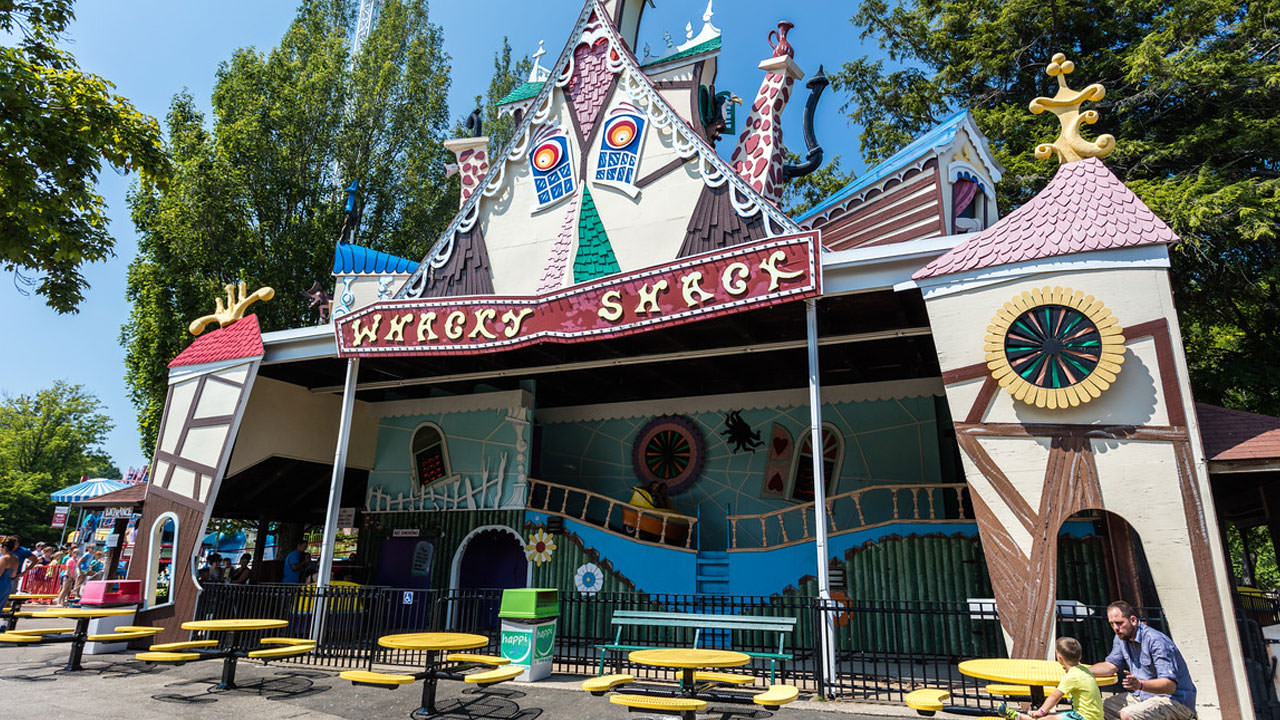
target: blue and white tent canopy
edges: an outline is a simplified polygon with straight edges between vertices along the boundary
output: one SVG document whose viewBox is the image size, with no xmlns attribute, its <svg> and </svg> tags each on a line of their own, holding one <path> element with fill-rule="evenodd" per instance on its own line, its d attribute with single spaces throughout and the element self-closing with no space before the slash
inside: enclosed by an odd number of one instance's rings
<svg viewBox="0 0 1280 720">
<path fill-rule="evenodd" d="M 56 502 L 65 503 L 89 499 L 127 487 L 126 483 L 119 481 L 99 478 L 83 481 L 50 494 L 51 499 Z"/>
</svg>

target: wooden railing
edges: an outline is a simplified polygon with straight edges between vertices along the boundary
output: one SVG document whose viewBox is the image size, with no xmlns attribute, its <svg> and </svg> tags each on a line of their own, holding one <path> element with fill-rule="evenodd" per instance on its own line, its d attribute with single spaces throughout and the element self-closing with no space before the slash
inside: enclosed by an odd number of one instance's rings
<svg viewBox="0 0 1280 720">
<path fill-rule="evenodd" d="M 527 509 L 569 518 L 599 527 L 609 532 L 627 537 L 634 541 L 657 546 L 693 548 L 697 517 L 639 507 L 592 491 L 542 480 L 529 478 Z"/>
<path fill-rule="evenodd" d="M 902 485 L 870 486 L 826 498 L 828 534 L 836 535 L 897 521 L 928 521 L 973 519 L 966 514 L 967 486 L 963 484 L 936 484 Z M 727 516 L 729 550 L 754 551 L 777 548 L 806 542 L 812 539 L 812 516 L 814 506 L 813 502 L 764 513 Z M 758 528 L 759 536 L 746 537 L 749 533 Z M 738 536 L 741 526 L 743 537 Z"/>
</svg>

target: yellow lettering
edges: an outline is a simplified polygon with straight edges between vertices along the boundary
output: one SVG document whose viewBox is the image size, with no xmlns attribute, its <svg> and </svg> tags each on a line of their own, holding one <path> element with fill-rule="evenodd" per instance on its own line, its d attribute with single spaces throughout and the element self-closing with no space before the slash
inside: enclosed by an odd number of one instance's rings
<svg viewBox="0 0 1280 720">
<path fill-rule="evenodd" d="M 437 340 L 438 336 L 431 326 L 437 317 L 435 312 L 427 312 L 420 315 L 417 330 L 417 342 L 422 343 L 426 340 Z"/>
<path fill-rule="evenodd" d="M 450 339 L 456 340 L 461 339 L 464 333 L 464 328 L 466 317 L 462 311 L 454 311 L 449 314 L 446 319 L 444 325 L 444 334 Z"/>
<path fill-rule="evenodd" d="M 598 316 L 603 319 L 609 322 L 615 322 L 621 318 L 623 314 L 623 308 L 620 302 L 620 292 L 616 290 L 611 290 L 606 292 L 601 296 L 600 303 L 602 307 L 598 311 Z"/>
<path fill-rule="evenodd" d="M 722 275 L 722 286 L 726 292 L 735 296 L 743 294 L 747 291 L 748 287 L 745 281 L 750 274 L 750 270 L 748 266 L 741 262 L 735 262 L 726 267 Z"/>
<path fill-rule="evenodd" d="M 486 326 L 486 323 L 493 320 L 496 315 L 496 311 L 490 308 L 485 308 L 474 311 L 475 324 L 468 337 L 473 339 L 480 335 L 482 335 L 489 339 L 498 339 Z"/>
<path fill-rule="evenodd" d="M 706 291 L 700 286 L 704 275 L 699 271 L 695 271 L 681 278 L 683 297 L 688 307 L 692 308 L 715 296 L 714 294 Z"/>
<path fill-rule="evenodd" d="M 668 289 L 668 284 L 667 280 L 663 279 L 654 284 L 651 290 L 647 282 L 639 289 L 639 301 L 635 309 L 635 314 L 650 314 L 660 312 L 657 300 L 658 295 Z"/>
<path fill-rule="evenodd" d="M 523 308 L 518 313 L 514 311 L 510 310 L 503 314 L 502 319 L 507 326 L 503 331 L 504 335 L 509 338 L 513 337 L 519 333 L 524 319 L 533 313 L 533 309 Z"/>
<path fill-rule="evenodd" d="M 404 327 L 414 317 L 413 313 L 407 313 L 401 316 L 391 318 L 388 332 L 383 341 L 404 343 L 403 333 Z"/>
<path fill-rule="evenodd" d="M 378 330 L 382 316 L 379 312 L 373 315 L 373 321 L 371 325 L 362 328 L 360 319 L 355 320 L 352 325 L 353 333 L 353 346 L 357 347 L 367 340 L 369 342 L 376 342 Z"/>
<path fill-rule="evenodd" d="M 770 277 L 769 292 L 779 289 L 780 279 L 791 279 L 805 275 L 803 270 L 794 271 L 790 272 L 779 270 L 776 265 L 785 260 L 786 256 L 785 252 L 781 250 L 776 250 L 765 260 L 761 262 L 760 268 L 768 273 Z"/>
</svg>

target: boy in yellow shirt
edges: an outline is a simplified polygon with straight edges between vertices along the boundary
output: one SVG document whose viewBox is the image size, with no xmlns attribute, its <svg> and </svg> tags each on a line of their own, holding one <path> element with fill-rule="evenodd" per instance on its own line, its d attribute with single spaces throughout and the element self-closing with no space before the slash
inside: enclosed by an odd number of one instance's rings
<svg viewBox="0 0 1280 720">
<path fill-rule="evenodd" d="M 1060 683 L 1040 707 L 1025 714 L 1006 704 L 1001 704 L 997 711 L 1009 720 L 1023 720 L 1045 718 L 1068 720 L 1104 720 L 1103 704 L 1098 684 L 1088 666 L 1080 664 L 1082 652 L 1081 644 L 1073 637 L 1059 637 L 1056 642 L 1057 660 L 1066 671 Z M 1050 713 L 1065 695 L 1070 699 L 1073 709 L 1060 713 Z"/>
</svg>

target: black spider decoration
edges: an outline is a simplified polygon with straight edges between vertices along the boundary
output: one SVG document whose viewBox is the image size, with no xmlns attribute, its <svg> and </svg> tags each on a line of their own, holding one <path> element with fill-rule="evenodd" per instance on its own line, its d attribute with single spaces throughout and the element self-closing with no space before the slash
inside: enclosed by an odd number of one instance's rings
<svg viewBox="0 0 1280 720">
<path fill-rule="evenodd" d="M 733 452 L 752 451 L 764 445 L 758 431 L 752 431 L 750 427 L 741 417 L 739 409 L 729 413 L 725 418 L 725 429 L 721 433 L 733 447 Z"/>
</svg>

